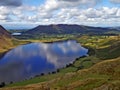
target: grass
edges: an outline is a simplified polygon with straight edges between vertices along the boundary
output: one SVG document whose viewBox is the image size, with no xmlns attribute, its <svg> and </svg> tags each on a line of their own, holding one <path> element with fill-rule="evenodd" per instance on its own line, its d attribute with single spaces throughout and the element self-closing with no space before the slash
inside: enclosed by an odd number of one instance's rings
<svg viewBox="0 0 120 90">
<path fill-rule="evenodd" d="M 79 76 L 79 73 L 75 74 L 73 76 L 70 74 L 71 75 L 66 74 L 66 76 L 63 76 L 65 77 L 60 80 L 55 84 L 54 85 L 54 86 L 59 87 L 64 87 L 68 85 L 68 86 L 73 83 L 77 81 L 80 82 L 86 81 L 88 79 L 92 80 L 97 78 L 98 79 L 106 79 L 109 77 L 107 75 L 103 75 L 93 74 L 89 74 L 82 76 L 83 75 Z M 78 75 L 77 76 L 77 74 L 78 74 Z M 69 78 L 69 79 L 68 80 L 68 78 Z"/>
<path fill-rule="evenodd" d="M 0 35 L 0 53 L 4 52 L 5 51 L 6 51 L 13 46 L 13 44 L 11 40 L 12 39 L 7 38 L 4 36 L 1 37 Z"/>
<path fill-rule="evenodd" d="M 78 69 L 75 67 L 70 66 L 70 67 L 65 68 L 60 70 L 60 73 L 63 73 L 74 72 Z"/>
<path fill-rule="evenodd" d="M 111 60 L 107 61 L 104 61 L 100 63 L 95 65 L 89 69 L 79 70 L 78 72 L 74 73 L 70 73 L 65 75 L 60 78 L 60 80 L 54 83 L 52 87 L 52 84 L 51 87 L 63 88 L 67 87 L 68 90 L 74 89 L 85 90 L 93 90 L 93 88 L 100 87 L 101 85 L 111 83 L 116 82 L 120 79 L 119 74 L 120 76 L 120 71 L 118 71 L 115 70 L 117 69 L 115 68 L 119 69 L 120 67 L 120 58 Z M 112 71 L 111 69 L 111 66 L 115 66 L 112 69 Z M 113 79 L 113 78 L 115 74 L 116 78 Z M 116 71 L 112 73 L 110 72 L 113 71 Z M 118 75 L 118 76 L 116 75 L 117 73 Z M 118 85 L 120 85 L 119 83 Z"/>
<path fill-rule="evenodd" d="M 23 86 L 31 84 L 43 82 L 53 80 L 51 79 L 57 78 L 63 75 L 62 73 L 59 73 L 55 74 L 50 74 L 43 76 L 32 78 L 30 80 L 26 80 L 24 81 L 18 82 L 11 84 L 7 85 L 7 87 L 19 86 Z"/>
</svg>

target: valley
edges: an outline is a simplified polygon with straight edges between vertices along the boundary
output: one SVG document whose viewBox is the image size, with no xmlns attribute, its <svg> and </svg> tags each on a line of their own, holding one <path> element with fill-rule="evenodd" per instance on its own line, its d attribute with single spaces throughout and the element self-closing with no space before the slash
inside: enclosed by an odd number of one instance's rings
<svg viewBox="0 0 120 90">
<path fill-rule="evenodd" d="M 9 36 L 4 37 L 8 39 L 8 41 L 3 39 L 3 34 L 2 36 L 2 40 L 5 41 L 6 43 L 9 41 L 11 43 L 6 45 L 8 45 L 6 49 L 3 48 L 2 43 L 1 46 L 1 51 L 8 50 L 8 48 L 15 47 L 24 44 L 35 42 L 51 42 L 65 40 L 75 40 L 83 46 L 89 50 L 88 55 L 87 57 L 81 57 L 76 59 L 74 63 L 69 65 L 64 68 L 61 69 L 56 72 L 45 75 L 39 75 L 29 80 L 27 80 L 6 85 L 7 86 L 3 88 L 6 90 L 17 90 L 21 89 L 24 90 L 29 89 L 33 89 L 38 90 L 36 89 L 43 90 L 49 89 L 52 90 L 57 90 L 55 89 L 62 90 L 67 90 L 65 89 L 72 90 L 100 90 L 104 88 L 114 89 L 117 88 L 119 90 L 120 82 L 120 77 L 119 79 L 120 73 L 119 69 L 120 67 L 120 57 L 119 59 L 120 53 L 120 37 L 118 33 L 117 34 L 104 34 L 100 35 L 96 34 L 97 35 L 79 34 L 68 34 L 54 35 L 56 34 L 50 35 L 47 32 L 47 34 L 35 36 L 34 38 L 27 38 L 26 34 L 24 39 L 23 36 L 10 36 L 10 38 L 7 37 Z"/>
<path fill-rule="evenodd" d="M 0 0 L 0 90 L 120 90 L 120 0 Z"/>
</svg>

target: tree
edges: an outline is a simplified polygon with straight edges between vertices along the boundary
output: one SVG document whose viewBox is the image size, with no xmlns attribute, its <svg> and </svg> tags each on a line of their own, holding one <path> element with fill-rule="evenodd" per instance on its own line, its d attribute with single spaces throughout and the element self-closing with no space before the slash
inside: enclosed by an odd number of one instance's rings
<svg viewBox="0 0 120 90">
<path fill-rule="evenodd" d="M 4 87 L 5 86 L 5 82 L 1 82 L 0 87 Z"/>
</svg>

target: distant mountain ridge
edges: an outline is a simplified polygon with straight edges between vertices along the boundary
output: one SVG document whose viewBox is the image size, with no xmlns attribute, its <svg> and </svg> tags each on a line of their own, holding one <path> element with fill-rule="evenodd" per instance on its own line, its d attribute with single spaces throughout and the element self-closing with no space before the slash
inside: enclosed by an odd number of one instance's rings
<svg viewBox="0 0 120 90">
<path fill-rule="evenodd" d="M 110 31 L 118 31 L 114 29 L 115 30 L 108 28 L 95 27 L 87 26 L 80 25 L 76 25 L 72 24 L 74 25 L 64 24 L 55 24 L 57 25 L 54 24 L 52 25 L 40 25 L 36 27 L 25 32 L 24 34 L 38 35 L 39 34 L 77 34 L 75 33 L 79 34 L 77 33 L 82 34 L 101 34 L 106 33 Z"/>
</svg>

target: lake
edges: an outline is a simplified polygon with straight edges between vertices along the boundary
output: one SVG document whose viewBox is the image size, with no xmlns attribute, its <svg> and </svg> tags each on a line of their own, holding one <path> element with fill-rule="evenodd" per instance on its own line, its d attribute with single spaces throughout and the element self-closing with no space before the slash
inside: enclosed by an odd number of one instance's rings
<svg viewBox="0 0 120 90">
<path fill-rule="evenodd" d="M 87 55 L 88 49 L 86 49 L 83 47 L 78 43 L 74 40 L 69 40 L 67 41 L 58 42 L 50 43 L 33 43 L 25 45 L 22 45 L 11 50 L 6 53 L 5 54 L 4 56 L 0 57 L 0 83 L 3 82 L 7 83 L 14 82 L 23 81 L 21 80 L 29 79 L 36 76 L 36 75 L 40 75 L 43 73 L 45 74 L 50 73 L 57 70 L 58 69 L 65 67 L 69 64 L 74 62 L 76 58 L 86 55 Z"/>
</svg>

